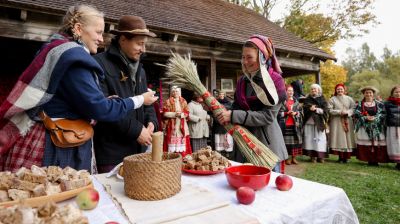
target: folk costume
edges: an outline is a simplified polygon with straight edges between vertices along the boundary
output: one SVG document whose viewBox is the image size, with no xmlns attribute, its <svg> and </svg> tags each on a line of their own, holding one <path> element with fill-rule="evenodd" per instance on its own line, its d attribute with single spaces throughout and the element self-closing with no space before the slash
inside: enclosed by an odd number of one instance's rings
<svg viewBox="0 0 400 224">
<path fill-rule="evenodd" d="M 292 156 L 292 160 L 288 159 L 286 164 L 288 165 L 292 163 L 297 164 L 296 156 L 302 155 L 302 129 L 303 121 L 302 123 L 303 115 L 302 109 L 299 103 L 293 96 L 293 99 L 288 99 L 281 104 L 280 110 L 278 116 L 279 121 L 282 131 L 284 139 L 288 154 Z M 293 116 L 289 114 L 288 115 L 288 111 L 296 112 L 296 115 Z"/>
<path fill-rule="evenodd" d="M 386 115 L 384 104 L 374 99 L 370 102 L 366 102 L 364 98 L 361 102 L 359 102 L 355 109 L 355 126 L 356 138 L 357 150 L 356 155 L 359 160 L 368 162 L 370 166 L 371 165 L 377 165 L 378 163 L 387 162 L 388 160 L 386 141 L 384 134 L 385 123 Z M 368 86 L 360 90 L 364 94 L 365 90 L 370 90 L 376 93 L 377 89 Z M 366 118 L 369 116 L 373 116 L 374 120 L 370 121 Z"/>
<path fill-rule="evenodd" d="M 280 108 L 280 103 L 286 99 L 286 95 L 284 81 L 281 75 L 282 71 L 276 58 L 274 48 L 271 39 L 260 35 L 251 36 L 248 41 L 254 44 L 258 48 L 260 68 L 255 74 L 248 74 L 242 63 L 243 76 L 238 80 L 235 92 L 234 102 L 232 106 L 231 121 L 234 124 L 239 124 L 245 127 L 256 137 L 270 149 L 279 157 L 279 161 L 277 165 L 274 169 L 277 173 L 281 171 L 281 161 L 286 160 L 288 156 L 283 137 L 282 132 L 276 130 L 280 130 L 277 120 L 277 115 Z M 235 149 L 236 160 L 240 162 L 246 161 L 238 149 Z"/>
<path fill-rule="evenodd" d="M 183 156 L 192 153 L 190 142 L 189 129 L 187 123 L 187 119 L 189 115 L 189 109 L 187 103 L 185 99 L 179 95 L 180 96 L 175 97 L 171 97 L 165 101 L 163 106 L 164 126 L 166 130 L 165 132 L 164 145 L 164 152 L 179 152 Z M 177 112 L 181 113 L 181 117 L 176 117 Z"/>
<path fill-rule="evenodd" d="M 390 97 L 389 97 L 385 104 L 386 114 L 387 112 L 386 119 L 387 130 L 386 132 L 387 148 L 389 159 L 393 162 L 397 163 L 397 168 L 400 169 L 400 98 Z"/>
<path fill-rule="evenodd" d="M 355 143 L 354 128 L 352 117 L 354 113 L 355 104 L 354 100 L 350 97 L 346 95 L 339 95 L 341 96 L 335 94 L 328 102 L 329 114 L 329 145 L 330 153 L 334 154 L 339 156 L 340 161 L 345 162 L 350 159 L 352 154 L 356 147 Z M 345 86 L 341 85 L 337 85 L 335 89 L 339 86 Z"/>
<path fill-rule="evenodd" d="M 320 95 L 312 96 L 311 94 L 307 96 L 304 100 L 303 111 L 304 109 L 304 116 L 303 125 L 304 129 L 303 148 L 303 154 L 311 157 L 312 162 L 315 162 L 316 157 L 320 162 L 323 162 L 325 158 L 328 158 L 327 145 L 326 133 L 325 131 L 327 123 L 328 117 L 328 106 L 326 101 L 321 91 Z M 314 111 L 311 111 L 310 109 L 314 104 L 318 108 Z M 318 84 L 312 84 L 317 86 L 321 90 Z"/>
<path fill-rule="evenodd" d="M 209 129 L 208 120 L 210 119 L 210 115 L 208 115 L 206 109 L 205 111 L 201 103 L 197 102 L 196 100 L 192 100 L 188 105 L 189 111 L 189 116 L 188 125 L 190 137 L 191 146 L 193 151 L 194 152 L 198 150 L 207 146 L 207 139 L 209 136 Z"/>
<path fill-rule="evenodd" d="M 213 122 L 214 141 L 215 143 L 215 150 L 224 154 L 227 158 L 231 158 L 231 157 L 230 153 L 233 152 L 234 146 L 234 141 L 232 135 L 230 135 L 224 127 L 218 122 Z M 230 102 L 225 96 L 223 99 L 217 98 L 218 102 L 222 104 L 227 110 L 230 110 L 232 106 L 232 102 Z"/>
<path fill-rule="evenodd" d="M 31 165 L 44 166 L 55 165 L 63 167 L 69 166 L 78 169 L 86 169 L 95 173 L 94 160 L 91 140 L 79 146 L 70 148 L 57 148 L 50 139 L 49 133 L 44 127 L 37 113 L 44 110 L 50 118 L 58 118 L 115 121 L 126 115 L 129 110 L 134 109 L 135 105 L 132 99 L 106 99 L 98 87 L 98 79 L 103 79 L 103 71 L 96 61 L 91 56 L 83 45 L 71 40 L 71 38 L 63 34 L 56 34 L 51 37 L 49 44 L 44 45 L 29 67 L 24 71 L 6 100 L 0 107 L 0 170 L 6 170 L 15 171 L 21 167 L 31 167 Z"/>
</svg>

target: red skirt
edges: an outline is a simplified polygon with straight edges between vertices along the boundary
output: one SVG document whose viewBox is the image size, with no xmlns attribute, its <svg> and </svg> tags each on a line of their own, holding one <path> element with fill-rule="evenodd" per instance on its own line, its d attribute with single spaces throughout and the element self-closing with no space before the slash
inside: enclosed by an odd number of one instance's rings
<svg viewBox="0 0 400 224">
<path fill-rule="evenodd" d="M 361 161 L 377 163 L 385 163 L 389 162 L 389 160 L 386 146 L 373 146 L 357 145 L 356 154 L 357 159 L 361 160 Z"/>
</svg>

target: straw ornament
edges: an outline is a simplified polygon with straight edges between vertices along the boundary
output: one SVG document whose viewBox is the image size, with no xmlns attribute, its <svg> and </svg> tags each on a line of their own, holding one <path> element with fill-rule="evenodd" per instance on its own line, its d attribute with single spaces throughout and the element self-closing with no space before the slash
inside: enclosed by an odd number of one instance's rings
<svg viewBox="0 0 400 224">
<path fill-rule="evenodd" d="M 197 72 L 197 66 L 191 59 L 189 55 L 183 57 L 176 53 L 172 53 L 172 57 L 169 58 L 166 65 L 158 64 L 158 65 L 166 67 L 166 77 L 162 79 L 168 84 L 175 85 L 192 91 L 203 97 L 205 103 L 213 112 L 214 116 L 222 110 L 226 110 L 226 108 L 217 101 L 207 90 L 201 82 Z M 245 128 L 239 125 L 228 124 L 223 126 L 233 137 L 233 138 L 239 147 L 238 147 L 247 160 L 253 164 L 259 166 L 263 166 L 271 169 L 275 166 L 279 159 L 268 147 L 261 142 Z"/>
</svg>

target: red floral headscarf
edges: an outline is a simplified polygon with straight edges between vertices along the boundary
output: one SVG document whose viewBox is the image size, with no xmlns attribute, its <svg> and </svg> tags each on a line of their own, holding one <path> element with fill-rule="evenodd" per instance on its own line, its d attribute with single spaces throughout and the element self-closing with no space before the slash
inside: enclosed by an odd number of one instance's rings
<svg viewBox="0 0 400 224">
<path fill-rule="evenodd" d="M 345 92 L 346 95 L 346 88 L 344 84 L 342 83 L 340 83 L 335 86 L 335 90 L 334 94 L 336 97 L 337 93 L 337 88 L 339 87 L 343 87 L 343 88 Z"/>
</svg>

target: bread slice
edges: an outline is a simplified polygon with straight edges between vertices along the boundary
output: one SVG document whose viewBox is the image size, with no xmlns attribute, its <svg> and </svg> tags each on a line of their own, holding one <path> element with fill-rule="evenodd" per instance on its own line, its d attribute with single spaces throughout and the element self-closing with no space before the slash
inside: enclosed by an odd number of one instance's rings
<svg viewBox="0 0 400 224">
<path fill-rule="evenodd" d="M 13 200 L 21 200 L 26 199 L 31 197 L 31 193 L 29 191 L 14 189 L 9 189 L 8 192 L 9 197 Z"/>
<path fill-rule="evenodd" d="M 4 190 L 0 190 L 0 202 L 3 202 L 10 201 L 10 199 L 8 195 L 8 192 Z"/>
</svg>

